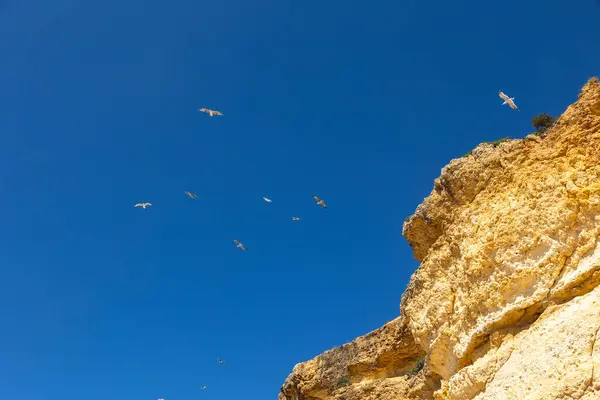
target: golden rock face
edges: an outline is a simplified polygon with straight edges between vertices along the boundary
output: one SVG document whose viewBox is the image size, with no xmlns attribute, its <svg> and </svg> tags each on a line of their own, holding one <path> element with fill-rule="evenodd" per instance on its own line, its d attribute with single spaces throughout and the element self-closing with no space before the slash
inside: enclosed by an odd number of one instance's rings
<svg viewBox="0 0 600 400">
<path fill-rule="evenodd" d="M 444 168 L 431 193 L 404 224 L 403 233 L 421 264 L 413 275 L 401 301 L 401 316 L 380 329 L 295 367 L 282 388 L 280 400 L 436 399 L 440 400 L 499 399 L 600 399 L 600 344 L 595 344 L 600 325 L 600 201 L 600 82 L 591 79 L 582 90 L 578 101 L 569 107 L 543 138 L 529 135 L 526 139 L 479 145 L 470 155 L 452 161 Z M 425 357 L 424 368 L 414 367 Z"/>
</svg>

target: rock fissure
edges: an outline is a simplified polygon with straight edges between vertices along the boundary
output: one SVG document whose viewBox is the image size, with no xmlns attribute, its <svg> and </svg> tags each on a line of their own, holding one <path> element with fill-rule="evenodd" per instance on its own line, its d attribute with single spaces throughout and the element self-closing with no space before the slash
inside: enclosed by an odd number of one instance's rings
<svg viewBox="0 0 600 400">
<path fill-rule="evenodd" d="M 590 388 L 594 391 L 594 388 L 593 388 L 595 376 L 594 377 L 595 370 L 594 357 L 594 353 L 596 342 L 598 338 L 598 333 L 600 330 L 600 324 L 597 329 L 595 331 L 593 335 L 593 339 L 591 345 L 590 355 L 591 363 L 591 375 L 589 384 L 585 388 L 581 397 L 582 397 L 587 393 Z"/>
<path fill-rule="evenodd" d="M 490 382 L 493 382 L 496 375 L 505 364 L 509 361 L 511 356 L 512 356 L 514 350 L 515 349 L 511 348 L 510 353 L 506 359 L 498 366 L 498 359 L 496 358 L 494 366 L 492 375 L 486 381 L 484 385 L 484 387 L 481 393 L 485 393 L 487 386 Z"/>
</svg>

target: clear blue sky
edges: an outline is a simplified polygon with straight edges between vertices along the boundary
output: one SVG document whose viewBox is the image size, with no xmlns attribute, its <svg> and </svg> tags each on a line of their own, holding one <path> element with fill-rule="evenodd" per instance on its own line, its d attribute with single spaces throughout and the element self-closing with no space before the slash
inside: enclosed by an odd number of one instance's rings
<svg viewBox="0 0 600 400">
<path fill-rule="evenodd" d="M 203 0 L 0 0 L 0 388 L 4 398 L 24 400 L 101 400 L 275 399 L 280 385 L 295 364 L 377 328 L 398 315 L 400 296 L 417 263 L 401 233 L 402 223 L 430 191 L 441 167 L 483 141 L 529 134 L 531 117 L 545 111 L 556 115 L 577 98 L 578 90 L 590 76 L 600 74 L 600 7 L 596 1 L 359 1 Z M 498 89 L 516 98 L 520 113 L 501 105 Z M 196 111 L 202 106 L 221 110 L 226 116 L 211 118 Z M 326 200 L 327 211 L 313 203 L 313 193 Z M 249 252 L 237 250 L 230 238 L 240 238 Z M 132 205 L 147 200 L 155 205 L 144 211 Z M 184 196 L 184 189 L 199 194 L 195 201 Z M 218 356 L 229 365 L 216 364 Z"/>
</svg>

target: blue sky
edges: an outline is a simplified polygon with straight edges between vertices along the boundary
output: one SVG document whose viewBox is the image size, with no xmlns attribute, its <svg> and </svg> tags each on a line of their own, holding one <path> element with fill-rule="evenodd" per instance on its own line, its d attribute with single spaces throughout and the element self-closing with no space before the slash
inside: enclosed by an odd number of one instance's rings
<svg viewBox="0 0 600 400">
<path fill-rule="evenodd" d="M 4 397 L 22 400 L 268 399 L 276 398 L 280 385 L 295 364 L 377 328 L 399 315 L 399 299 L 411 274 L 418 265 L 401 233 L 402 223 L 430 191 L 441 167 L 483 141 L 530 134 L 532 116 L 545 112 L 556 115 L 577 98 L 578 90 L 590 76 L 600 74 L 600 7 L 594 0 L 572 1 L 380 1 L 376 2 L 314 1 L 78 0 L 0 0 L 0 322 L 0 385 Z M 516 98 L 520 113 L 500 104 L 499 89 Z M 202 106 L 221 110 L 226 116 L 211 118 L 195 111 Z M 314 204 L 313 193 L 327 201 L 327 211 Z M 238 251 L 230 238 L 242 240 L 249 252 Z M 143 211 L 132 206 L 150 200 L 155 206 Z M 195 201 L 184 196 L 184 189 L 199 194 Z M 217 356 L 229 363 L 225 367 L 216 363 Z"/>
</svg>

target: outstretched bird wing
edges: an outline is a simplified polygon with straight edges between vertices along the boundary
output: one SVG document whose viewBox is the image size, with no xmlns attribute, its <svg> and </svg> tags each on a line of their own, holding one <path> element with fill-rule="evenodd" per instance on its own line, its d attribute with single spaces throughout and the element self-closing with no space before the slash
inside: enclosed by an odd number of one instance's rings
<svg viewBox="0 0 600 400">
<path fill-rule="evenodd" d="M 501 91 L 499 91 L 499 97 L 503 99 L 504 101 L 508 101 L 509 97 L 506 95 Z"/>
<path fill-rule="evenodd" d="M 518 108 L 514 102 L 514 101 L 509 99 L 507 102 L 510 108 L 515 109 L 513 110 L 518 110 Z"/>
<path fill-rule="evenodd" d="M 244 251 L 247 251 L 245 247 L 244 247 L 242 243 L 241 244 L 238 240 L 234 239 L 233 240 L 233 241 L 236 245 L 238 247 Z"/>
</svg>

